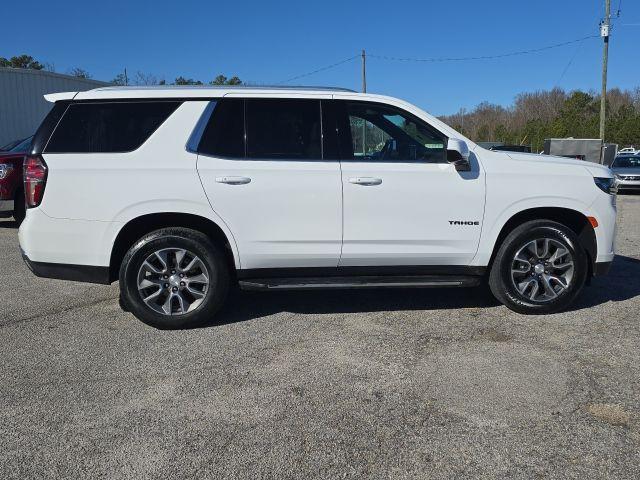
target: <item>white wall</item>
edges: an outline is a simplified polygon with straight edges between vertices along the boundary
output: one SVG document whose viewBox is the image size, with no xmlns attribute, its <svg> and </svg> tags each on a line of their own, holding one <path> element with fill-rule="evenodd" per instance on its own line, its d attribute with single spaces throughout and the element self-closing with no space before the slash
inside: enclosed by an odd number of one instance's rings
<svg viewBox="0 0 640 480">
<path fill-rule="evenodd" d="M 50 109 L 52 104 L 43 99 L 43 94 L 68 91 L 84 91 L 108 85 L 104 82 L 79 78 L 40 70 L 35 70 L 8 68 L 0 68 L 0 146 L 14 140 L 32 135 Z"/>
</svg>

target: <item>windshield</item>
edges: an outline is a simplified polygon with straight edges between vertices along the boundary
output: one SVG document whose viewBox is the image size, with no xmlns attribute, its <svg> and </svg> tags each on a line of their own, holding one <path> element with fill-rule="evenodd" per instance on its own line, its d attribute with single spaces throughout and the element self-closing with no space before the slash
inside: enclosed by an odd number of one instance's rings
<svg viewBox="0 0 640 480">
<path fill-rule="evenodd" d="M 626 157 L 617 157 L 614 161 L 612 165 L 613 168 L 640 168 L 640 156 L 628 156 Z"/>
<path fill-rule="evenodd" d="M 21 141 L 16 145 L 9 150 L 11 152 L 25 152 L 29 149 L 33 136 L 31 136 Z"/>
</svg>

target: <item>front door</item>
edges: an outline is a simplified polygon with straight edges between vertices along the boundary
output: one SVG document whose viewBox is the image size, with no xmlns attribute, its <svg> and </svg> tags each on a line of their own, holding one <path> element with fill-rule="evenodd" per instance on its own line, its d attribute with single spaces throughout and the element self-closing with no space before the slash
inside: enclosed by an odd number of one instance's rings
<svg viewBox="0 0 640 480">
<path fill-rule="evenodd" d="M 355 101 L 336 101 L 341 145 L 349 150 L 342 161 L 343 206 L 344 214 L 343 247 L 339 266 L 469 265 L 478 248 L 484 209 L 485 191 L 484 173 L 476 162 L 472 161 L 472 172 L 459 172 L 446 161 L 446 137 L 430 125 L 404 110 L 384 104 Z"/>
<path fill-rule="evenodd" d="M 227 98 L 217 101 L 198 147 L 198 171 L 213 210 L 223 219 L 234 236 L 238 247 L 242 269 L 309 267 L 336 267 L 339 259 L 342 236 L 342 200 L 340 166 L 337 160 L 324 160 L 321 142 L 321 107 L 319 99 L 247 98 Z"/>
</svg>

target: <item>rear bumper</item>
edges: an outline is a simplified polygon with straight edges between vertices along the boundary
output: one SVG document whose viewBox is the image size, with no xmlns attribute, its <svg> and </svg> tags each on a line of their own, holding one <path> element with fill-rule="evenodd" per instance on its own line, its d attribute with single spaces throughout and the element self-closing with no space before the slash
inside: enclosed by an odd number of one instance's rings
<svg viewBox="0 0 640 480">
<path fill-rule="evenodd" d="M 23 251 L 22 254 L 23 259 L 28 267 L 35 275 L 39 277 L 64 280 L 90 283 L 105 284 L 110 284 L 109 277 L 109 267 L 80 265 L 38 262 L 31 261 Z"/>
</svg>

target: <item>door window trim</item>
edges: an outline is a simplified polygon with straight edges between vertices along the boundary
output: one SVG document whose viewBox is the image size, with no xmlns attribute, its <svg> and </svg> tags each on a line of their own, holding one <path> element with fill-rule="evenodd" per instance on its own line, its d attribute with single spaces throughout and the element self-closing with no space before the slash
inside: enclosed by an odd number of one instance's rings
<svg viewBox="0 0 640 480">
<path fill-rule="evenodd" d="M 191 153 L 198 154 L 199 146 L 203 134 L 219 99 L 208 101 L 208 103 L 196 124 L 185 146 L 186 150 Z"/>
</svg>

